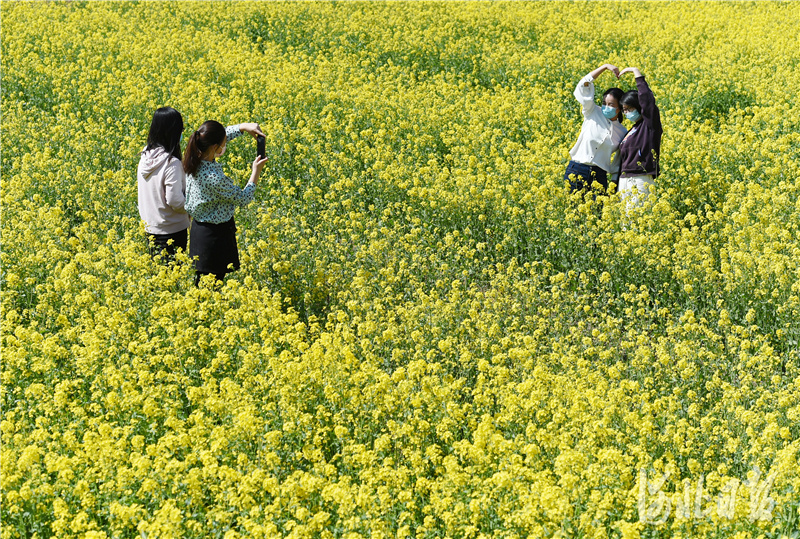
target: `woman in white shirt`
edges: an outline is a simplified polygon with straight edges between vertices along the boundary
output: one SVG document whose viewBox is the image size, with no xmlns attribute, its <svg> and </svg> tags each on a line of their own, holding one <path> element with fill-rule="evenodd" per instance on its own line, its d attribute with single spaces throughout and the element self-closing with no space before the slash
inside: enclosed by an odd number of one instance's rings
<svg viewBox="0 0 800 539">
<path fill-rule="evenodd" d="M 609 175 L 612 182 L 616 183 L 619 169 L 618 161 L 612 165 L 612 154 L 616 152 L 627 131 L 620 121 L 622 117 L 622 110 L 619 102 L 624 93 L 621 89 L 611 87 L 603 93 L 603 106 L 598 106 L 595 102 L 594 80 L 607 69 L 619 77 L 619 70 L 615 65 L 604 64 L 581 79 L 574 92 L 574 96 L 581 105 L 584 121 L 577 141 L 570 151 L 571 160 L 568 165 L 564 177 L 569 183 L 571 192 L 589 190 L 601 185 L 604 190 L 609 190 Z"/>
</svg>

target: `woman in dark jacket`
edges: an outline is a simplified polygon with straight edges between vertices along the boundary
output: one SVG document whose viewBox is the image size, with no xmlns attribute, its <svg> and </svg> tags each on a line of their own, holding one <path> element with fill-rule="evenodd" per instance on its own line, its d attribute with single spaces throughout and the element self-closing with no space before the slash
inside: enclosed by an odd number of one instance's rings
<svg viewBox="0 0 800 539">
<path fill-rule="evenodd" d="M 654 96 L 639 68 L 629 67 L 620 71 L 620 76 L 631 71 L 635 77 L 637 89 L 625 93 L 620 102 L 623 113 L 633 124 L 620 145 L 621 171 L 619 191 L 628 208 L 641 205 L 644 201 L 654 180 L 659 174 L 659 165 L 661 138 L 663 132 L 660 115 Z"/>
</svg>

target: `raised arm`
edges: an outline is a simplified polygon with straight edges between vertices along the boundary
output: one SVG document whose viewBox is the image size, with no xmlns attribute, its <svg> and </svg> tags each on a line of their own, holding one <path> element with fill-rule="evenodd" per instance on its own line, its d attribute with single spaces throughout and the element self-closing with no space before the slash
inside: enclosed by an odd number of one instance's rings
<svg viewBox="0 0 800 539">
<path fill-rule="evenodd" d="M 252 176 L 245 187 L 241 188 L 236 185 L 226 176 L 219 170 L 212 171 L 208 176 L 205 187 L 209 192 L 213 192 L 214 202 L 230 203 L 242 206 L 246 205 L 253 200 L 255 193 L 257 178 L 254 182 Z"/>
<path fill-rule="evenodd" d="M 619 72 L 618 68 L 611 64 L 603 64 L 582 78 L 579 82 L 574 92 L 575 99 L 581 104 L 584 117 L 588 117 L 596 106 L 594 102 L 595 95 L 595 91 L 593 82 L 595 78 L 607 70 L 611 71 L 617 75 Z"/>
<path fill-rule="evenodd" d="M 656 128 L 661 129 L 660 113 L 656 104 L 654 96 L 646 81 L 644 76 L 638 68 L 634 67 L 629 67 L 624 69 L 620 72 L 620 76 L 625 73 L 630 72 L 634 74 L 636 81 L 639 100 L 642 116 L 650 120 Z"/>
<path fill-rule="evenodd" d="M 629 72 L 633 73 L 635 78 L 641 77 L 643 76 L 639 69 L 635 67 L 628 67 L 621 70 L 623 71 L 618 72 L 618 78 L 622 76 L 624 74 Z"/>
<path fill-rule="evenodd" d="M 259 124 L 254 122 L 248 123 L 242 123 L 238 125 L 239 130 L 244 133 L 248 133 L 254 138 L 261 136 L 265 136 L 261 130 Z"/>
<path fill-rule="evenodd" d="M 592 80 L 596 79 L 597 77 L 605 71 L 608 70 L 614 73 L 618 79 L 621 74 L 619 70 L 615 65 L 609 64 L 605 64 L 600 66 L 589 74 Z M 589 81 L 584 82 L 584 86 L 588 86 Z"/>
</svg>

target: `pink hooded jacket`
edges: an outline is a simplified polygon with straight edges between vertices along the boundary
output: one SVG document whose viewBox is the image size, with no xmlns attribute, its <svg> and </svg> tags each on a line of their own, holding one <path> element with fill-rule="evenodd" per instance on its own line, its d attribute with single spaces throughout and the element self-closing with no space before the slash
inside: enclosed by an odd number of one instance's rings
<svg viewBox="0 0 800 539">
<path fill-rule="evenodd" d="M 171 234 L 188 228 L 190 223 L 189 216 L 184 208 L 185 200 L 186 183 L 181 161 L 168 154 L 163 148 L 157 147 L 151 150 L 144 152 L 141 156 L 137 172 L 138 194 L 138 205 L 141 218 L 145 223 L 145 230 L 151 234 Z"/>
</svg>

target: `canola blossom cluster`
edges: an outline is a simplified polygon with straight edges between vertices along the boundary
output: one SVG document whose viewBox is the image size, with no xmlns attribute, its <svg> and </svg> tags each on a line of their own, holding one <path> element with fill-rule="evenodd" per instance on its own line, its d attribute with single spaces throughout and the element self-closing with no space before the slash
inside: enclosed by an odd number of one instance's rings
<svg viewBox="0 0 800 539">
<path fill-rule="evenodd" d="M 800 525 L 800 142 L 798 2 L 410 2 L 406 3 L 20 2 L 2 2 L 2 532 L 2 537 L 153 538 L 437 538 L 797 538 Z M 194 270 L 184 254 L 172 265 L 150 259 L 137 209 L 136 168 L 153 112 L 163 105 L 180 110 L 189 133 L 206 120 L 260 123 L 269 156 L 253 203 L 236 211 L 242 268 L 219 286 L 193 284 Z M 626 213 L 617 196 L 570 194 L 562 175 L 582 120 L 572 93 L 579 78 L 603 63 L 640 67 L 655 95 L 664 123 L 661 172 L 645 204 Z M 241 186 L 248 178 L 256 143 L 244 136 L 229 144 L 222 167 Z M 603 74 L 596 87 L 634 88 L 634 79 Z"/>
</svg>

